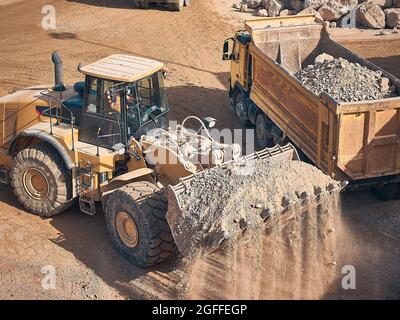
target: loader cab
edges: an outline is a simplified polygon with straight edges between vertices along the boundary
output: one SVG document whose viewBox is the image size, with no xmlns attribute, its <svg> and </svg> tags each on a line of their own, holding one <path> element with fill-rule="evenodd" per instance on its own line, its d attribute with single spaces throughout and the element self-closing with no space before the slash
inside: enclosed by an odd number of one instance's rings
<svg viewBox="0 0 400 320">
<path fill-rule="evenodd" d="M 89 66 L 81 68 L 81 72 L 86 73 L 84 103 L 79 132 L 79 140 L 85 142 L 109 149 L 113 149 L 117 145 L 129 145 L 131 139 L 138 139 L 150 130 L 156 128 L 162 128 L 167 126 L 168 103 L 164 83 L 164 77 L 161 63 L 146 59 L 122 55 L 114 55 Z"/>
</svg>

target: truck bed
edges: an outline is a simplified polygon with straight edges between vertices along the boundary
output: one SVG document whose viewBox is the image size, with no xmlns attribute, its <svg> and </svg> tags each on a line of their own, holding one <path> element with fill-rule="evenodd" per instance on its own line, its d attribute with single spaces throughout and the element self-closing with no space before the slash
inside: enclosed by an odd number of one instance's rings
<svg viewBox="0 0 400 320">
<path fill-rule="evenodd" d="M 307 89 L 293 74 L 313 62 L 320 53 L 327 53 L 336 58 L 340 57 L 354 63 L 358 63 L 374 71 L 381 70 L 384 77 L 389 78 L 399 94 L 400 80 L 372 63 L 360 57 L 331 39 L 321 23 L 313 16 L 295 17 L 291 19 L 268 19 L 268 26 L 259 19 L 246 23 L 246 30 L 250 32 L 253 40 L 250 44 L 250 53 L 253 59 L 251 98 L 318 167 L 331 176 L 343 179 L 356 180 L 400 174 L 400 150 L 398 146 L 400 139 L 400 97 L 354 102 L 338 102 L 324 91 L 319 97 Z"/>
</svg>

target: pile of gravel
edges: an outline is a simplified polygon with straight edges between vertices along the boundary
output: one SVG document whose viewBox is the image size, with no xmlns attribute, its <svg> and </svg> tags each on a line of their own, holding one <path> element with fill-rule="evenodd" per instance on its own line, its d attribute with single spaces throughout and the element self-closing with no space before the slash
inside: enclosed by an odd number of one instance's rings
<svg viewBox="0 0 400 320">
<path fill-rule="evenodd" d="M 319 95 L 324 91 L 338 101 L 349 102 L 381 99 L 395 96 L 395 87 L 391 85 L 389 79 L 382 76 L 382 72 L 371 70 L 357 63 L 352 63 L 342 58 L 335 59 L 328 55 L 324 54 L 322 59 L 317 58 L 314 65 L 309 65 L 294 75 L 308 89 L 317 95 Z"/>
<path fill-rule="evenodd" d="M 279 159 L 264 159 L 241 166 L 236 165 L 229 169 L 214 168 L 206 173 L 195 178 L 188 183 L 186 191 L 178 196 L 182 209 L 182 216 L 178 225 L 183 226 L 177 232 L 189 233 L 186 254 L 201 247 L 212 248 L 218 245 L 223 241 L 237 239 L 245 230 L 253 228 L 265 228 L 265 223 L 276 216 L 303 202 L 307 199 L 313 199 L 322 192 L 336 187 L 340 184 L 313 166 L 299 161 L 283 161 Z"/>
</svg>

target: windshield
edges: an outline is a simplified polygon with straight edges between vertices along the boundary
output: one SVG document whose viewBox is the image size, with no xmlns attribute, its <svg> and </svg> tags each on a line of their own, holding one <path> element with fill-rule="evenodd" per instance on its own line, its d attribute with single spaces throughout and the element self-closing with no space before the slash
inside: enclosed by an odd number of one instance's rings
<svg viewBox="0 0 400 320">
<path fill-rule="evenodd" d="M 128 85 L 127 100 L 127 110 L 128 134 L 130 137 L 135 136 L 139 136 L 147 132 L 152 127 L 158 127 L 163 126 L 160 116 L 165 114 L 168 110 L 168 105 L 167 100 L 166 89 L 164 85 L 164 78 L 161 71 Z"/>
</svg>

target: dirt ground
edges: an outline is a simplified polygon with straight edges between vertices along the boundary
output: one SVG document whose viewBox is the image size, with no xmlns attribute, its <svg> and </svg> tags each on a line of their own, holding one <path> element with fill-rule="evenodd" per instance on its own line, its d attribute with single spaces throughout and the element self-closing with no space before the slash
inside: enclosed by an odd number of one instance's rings
<svg viewBox="0 0 400 320">
<path fill-rule="evenodd" d="M 132 9 L 130 0 L 107 1 L 73 0 L 44 0 L 13 1 L 0 1 L 0 95 L 30 85 L 53 82 L 53 68 L 50 57 L 53 50 L 58 50 L 64 61 L 65 83 L 81 80 L 76 68 L 79 62 L 84 64 L 116 52 L 146 56 L 168 62 L 170 76 L 167 82 L 169 100 L 172 110 L 169 118 L 180 120 L 189 114 L 217 117 L 219 128 L 240 128 L 239 124 L 229 110 L 227 95 L 229 64 L 221 61 L 222 41 L 233 34 L 240 18 L 233 10 L 224 16 L 222 8 L 229 0 L 211 1 L 194 0 L 181 14 L 169 12 L 161 7 L 154 7 L 147 11 Z M 187 274 L 180 262 L 169 262 L 151 269 L 141 270 L 128 263 L 113 249 L 109 240 L 103 216 L 88 217 L 74 208 L 56 218 L 44 220 L 25 212 L 7 187 L 1 186 L 0 191 L 0 299 L 164 299 L 185 298 L 182 290 Z M 398 213 L 400 201 L 381 203 L 366 192 L 346 193 L 343 199 L 343 215 L 359 244 L 357 252 L 347 258 L 348 264 L 355 265 L 357 272 L 357 290 L 342 290 L 337 282 L 323 297 L 344 299 L 363 298 L 400 298 L 400 256 L 399 252 L 400 224 Z M 379 36 L 376 31 L 347 31 L 336 29 L 332 33 L 338 40 L 358 53 L 400 77 L 400 36 L 392 34 Z M 40 27 L 43 6 L 50 4 L 56 8 L 58 29 L 46 31 Z M 41 282 L 45 275 L 41 271 L 46 265 L 55 266 L 57 274 L 56 289 L 44 291 Z M 350 240 L 348 246 L 353 246 L 354 242 Z"/>
</svg>

